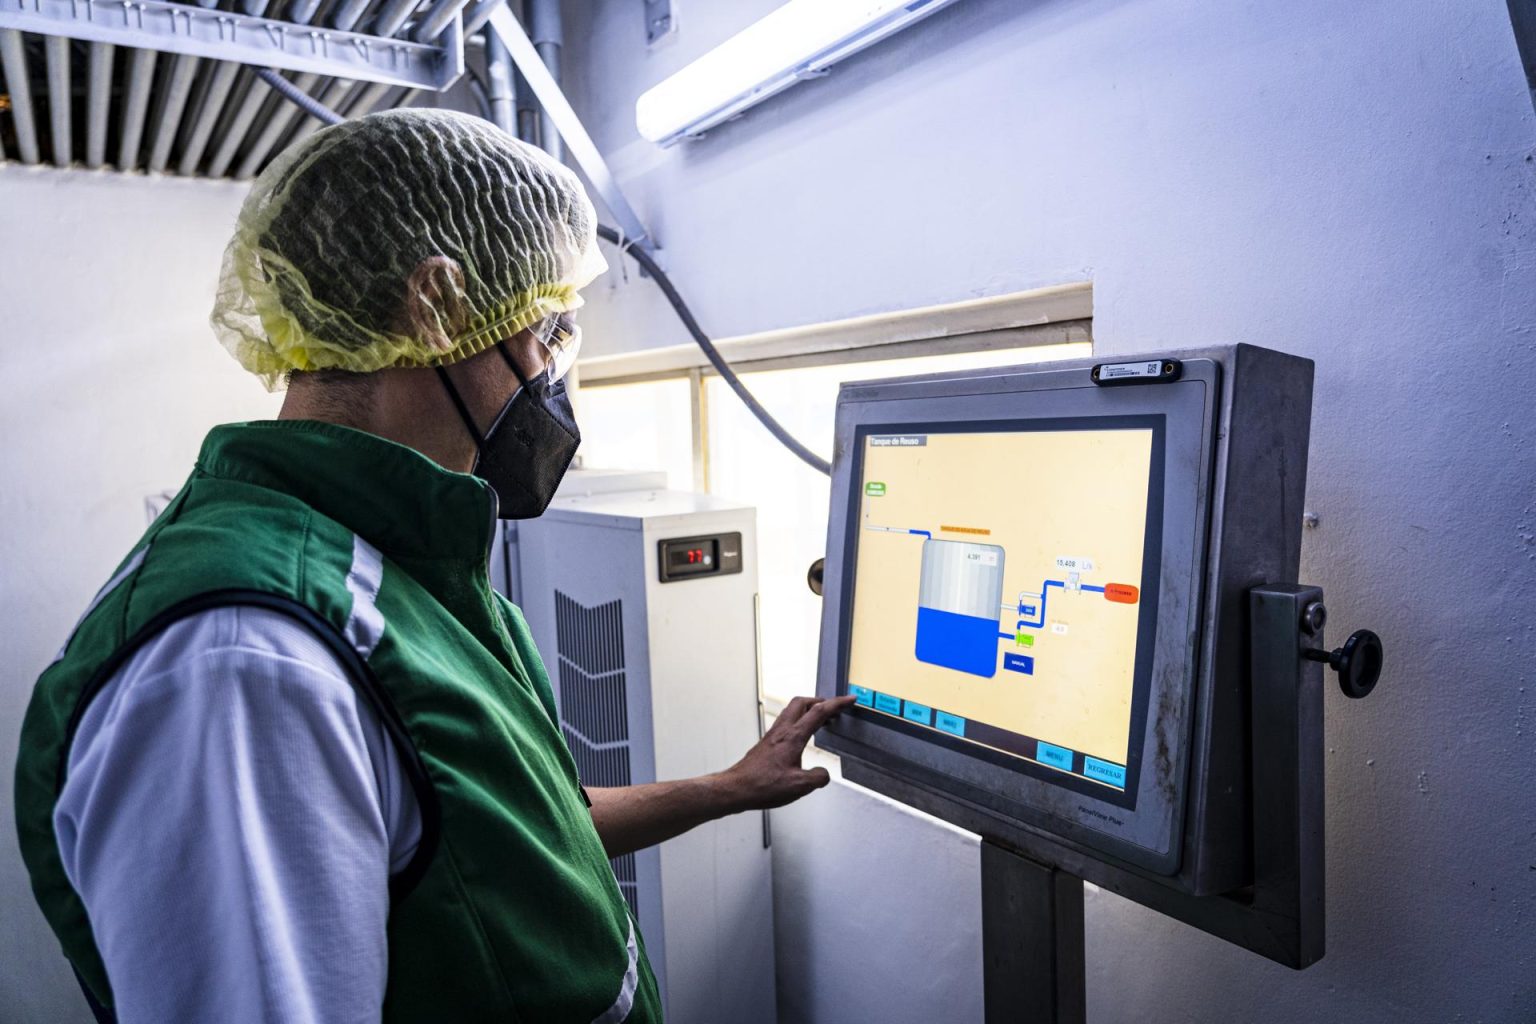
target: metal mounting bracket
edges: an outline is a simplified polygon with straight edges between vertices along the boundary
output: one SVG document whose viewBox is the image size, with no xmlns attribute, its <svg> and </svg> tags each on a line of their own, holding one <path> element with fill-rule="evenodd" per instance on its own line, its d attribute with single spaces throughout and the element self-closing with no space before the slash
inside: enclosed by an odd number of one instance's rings
<svg viewBox="0 0 1536 1024">
<path fill-rule="evenodd" d="M 673 0 L 643 0 L 647 45 L 654 46 L 677 33 L 677 22 Z"/>
</svg>

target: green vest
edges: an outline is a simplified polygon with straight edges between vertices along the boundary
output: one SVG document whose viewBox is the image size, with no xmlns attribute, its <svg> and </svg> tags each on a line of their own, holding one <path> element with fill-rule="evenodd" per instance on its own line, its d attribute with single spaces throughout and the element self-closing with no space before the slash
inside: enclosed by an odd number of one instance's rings
<svg viewBox="0 0 1536 1024">
<path fill-rule="evenodd" d="M 420 802 L 424 831 L 415 860 L 392 882 L 385 1022 L 654 1022 L 662 1018 L 656 982 L 583 798 L 572 758 L 560 732 L 548 677 L 519 610 L 490 589 L 486 558 L 496 525 L 494 495 L 479 479 L 444 470 L 411 449 L 353 430 L 314 422 L 284 421 L 224 426 L 211 431 L 189 481 L 94 600 L 56 661 L 40 676 L 25 718 L 16 775 L 16 810 L 21 847 L 37 900 L 84 984 L 108 1008 L 112 994 L 84 906 L 63 871 L 52 822 L 75 729 L 93 695 L 143 642 L 176 619 L 214 606 L 261 605 L 289 613 L 329 644 L 395 739 Z"/>
</svg>

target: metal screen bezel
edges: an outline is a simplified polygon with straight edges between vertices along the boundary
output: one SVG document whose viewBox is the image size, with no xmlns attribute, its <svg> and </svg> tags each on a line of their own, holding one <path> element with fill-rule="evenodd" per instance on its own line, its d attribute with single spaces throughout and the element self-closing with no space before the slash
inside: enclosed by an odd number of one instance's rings
<svg viewBox="0 0 1536 1024">
<path fill-rule="evenodd" d="M 1126 388 L 1097 388 L 1089 378 L 1092 360 L 1042 368 L 1019 367 L 845 385 L 839 397 L 817 693 L 824 697 L 847 691 L 852 534 L 857 518 L 856 441 L 860 427 L 940 423 L 1157 416 L 1165 417 L 1161 580 L 1148 709 L 1140 742 L 1142 768 L 1132 809 L 872 723 L 856 711 L 827 727 L 818 743 L 829 749 L 945 788 L 1045 834 L 1072 841 L 1159 874 L 1171 875 L 1179 869 L 1198 674 L 1199 624 L 1220 367 L 1210 358 L 1187 360 L 1181 380 Z"/>
</svg>

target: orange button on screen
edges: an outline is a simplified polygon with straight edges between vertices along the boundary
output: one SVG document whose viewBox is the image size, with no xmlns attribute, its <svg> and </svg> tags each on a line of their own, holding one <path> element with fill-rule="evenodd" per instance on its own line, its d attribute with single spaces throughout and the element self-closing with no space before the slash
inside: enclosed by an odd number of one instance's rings
<svg viewBox="0 0 1536 1024">
<path fill-rule="evenodd" d="M 1118 603 L 1135 604 L 1139 598 L 1139 589 L 1135 586 L 1126 584 L 1110 583 L 1105 586 L 1104 595 L 1107 600 Z"/>
</svg>

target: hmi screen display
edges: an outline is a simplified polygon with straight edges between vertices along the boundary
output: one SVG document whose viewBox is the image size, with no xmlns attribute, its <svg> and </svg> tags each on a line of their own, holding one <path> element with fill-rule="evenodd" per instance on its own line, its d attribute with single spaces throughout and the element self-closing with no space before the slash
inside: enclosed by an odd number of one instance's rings
<svg viewBox="0 0 1536 1024">
<path fill-rule="evenodd" d="M 1134 806 L 1151 666 L 1162 515 L 1163 417 L 1150 416 L 912 428 L 864 428 L 859 436 L 847 690 L 880 723 L 1127 807 Z"/>
</svg>

